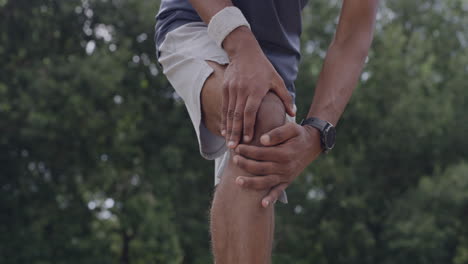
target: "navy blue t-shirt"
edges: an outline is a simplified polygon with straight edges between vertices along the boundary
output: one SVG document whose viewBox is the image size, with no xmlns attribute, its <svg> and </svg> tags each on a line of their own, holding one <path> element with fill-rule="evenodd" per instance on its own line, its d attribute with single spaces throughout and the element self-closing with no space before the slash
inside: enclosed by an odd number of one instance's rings
<svg viewBox="0 0 468 264">
<path fill-rule="evenodd" d="M 294 95 L 295 91 L 294 82 L 297 78 L 298 66 L 300 58 L 300 36 L 302 28 L 301 23 L 301 12 L 308 0 L 232 0 L 234 6 L 238 7 L 243 13 L 250 25 L 253 33 L 260 45 L 263 51 L 272 64 L 283 79 L 289 91 Z M 189 2 L 188 0 L 161 0 L 161 6 L 157 18 L 155 40 L 158 48 L 161 45 L 167 33 L 182 25 L 192 22 L 202 22 L 202 20 Z"/>
</svg>

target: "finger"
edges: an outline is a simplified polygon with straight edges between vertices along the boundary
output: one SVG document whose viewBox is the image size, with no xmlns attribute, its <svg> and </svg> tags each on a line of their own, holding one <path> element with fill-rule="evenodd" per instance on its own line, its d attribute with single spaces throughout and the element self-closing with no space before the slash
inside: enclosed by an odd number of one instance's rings
<svg viewBox="0 0 468 264">
<path fill-rule="evenodd" d="M 280 177 L 279 175 L 270 175 L 266 176 L 262 176 L 252 177 L 244 176 L 240 176 L 236 178 L 236 184 L 237 184 L 245 188 L 247 188 L 259 190 L 269 189 L 277 185 L 281 182 Z"/>
<path fill-rule="evenodd" d="M 251 159 L 259 161 L 277 161 L 277 162 L 285 160 L 287 158 L 284 149 L 277 147 L 260 147 L 242 144 L 241 144 L 236 147 L 236 153 L 239 154 L 248 159 Z"/>
<path fill-rule="evenodd" d="M 266 133 L 260 137 L 260 142 L 265 146 L 272 146 L 277 145 L 286 141 L 299 135 L 300 131 L 300 126 L 294 123 L 290 122 L 282 126 L 274 129 L 267 133 Z"/>
<path fill-rule="evenodd" d="M 244 139 L 243 137 L 244 142 L 248 143 L 249 142 L 253 139 L 255 122 L 257 114 L 261 102 L 262 101 L 252 96 L 248 96 L 244 112 L 244 127 L 243 131 Z"/>
<path fill-rule="evenodd" d="M 226 135 L 225 137 L 228 145 L 228 142 L 231 136 L 232 130 L 232 124 L 234 116 L 235 109 L 236 103 L 236 93 L 230 88 L 228 89 L 229 93 L 228 109 L 226 119 Z"/>
<path fill-rule="evenodd" d="M 288 183 L 283 183 L 279 185 L 270 190 L 270 191 L 267 196 L 265 196 L 262 200 L 262 206 L 266 208 L 270 205 L 275 203 L 279 198 L 288 185 Z"/>
<path fill-rule="evenodd" d="M 245 96 L 239 95 L 238 94 L 236 102 L 237 104 L 234 111 L 232 129 L 231 136 L 229 140 L 228 147 L 233 148 L 235 148 L 238 144 L 240 140 L 241 134 L 242 136 L 243 119 L 243 115 L 245 104 Z"/>
<path fill-rule="evenodd" d="M 221 127 L 221 134 L 223 137 L 226 135 L 226 131 L 227 127 L 226 124 L 227 118 L 226 120 L 228 110 L 229 98 L 229 93 L 228 86 L 227 84 L 223 84 L 222 91 L 222 107 L 221 120 L 221 124 L 220 129 Z"/>
<path fill-rule="evenodd" d="M 296 112 L 296 110 L 294 106 L 293 99 L 291 95 L 288 91 L 282 79 L 281 79 L 277 81 L 278 85 L 275 85 L 272 89 L 280 98 L 282 101 L 285 107 L 287 113 L 291 116 L 295 116 Z"/>
<path fill-rule="evenodd" d="M 235 155 L 233 159 L 234 163 L 239 167 L 247 172 L 252 174 L 258 176 L 273 174 L 277 173 L 279 172 L 279 168 L 274 162 L 258 161 L 250 160 L 238 155 Z"/>
</svg>

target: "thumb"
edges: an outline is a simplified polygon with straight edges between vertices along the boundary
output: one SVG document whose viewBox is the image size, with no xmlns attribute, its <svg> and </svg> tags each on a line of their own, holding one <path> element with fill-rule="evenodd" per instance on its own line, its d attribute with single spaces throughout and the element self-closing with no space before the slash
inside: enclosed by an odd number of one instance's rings
<svg viewBox="0 0 468 264">
<path fill-rule="evenodd" d="M 292 138 L 298 136 L 300 133 L 300 126 L 294 123 L 290 122 L 285 124 L 284 125 L 274 129 L 267 133 L 266 133 L 260 137 L 260 142 L 265 146 L 272 146 L 280 144 L 287 141 Z"/>
<path fill-rule="evenodd" d="M 282 183 L 271 189 L 267 196 L 262 199 L 262 205 L 265 209 L 266 208 L 270 205 L 274 204 L 279 198 L 288 185 L 288 183 Z"/>
</svg>

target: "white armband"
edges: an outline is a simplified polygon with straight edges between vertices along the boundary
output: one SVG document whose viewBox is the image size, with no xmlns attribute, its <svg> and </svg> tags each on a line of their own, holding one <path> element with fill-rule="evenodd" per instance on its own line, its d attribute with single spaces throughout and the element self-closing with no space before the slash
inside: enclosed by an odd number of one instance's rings
<svg viewBox="0 0 468 264">
<path fill-rule="evenodd" d="M 247 26 L 250 30 L 250 25 L 244 16 L 239 8 L 232 6 L 228 6 L 230 7 L 226 7 L 214 15 L 211 19 L 208 25 L 208 35 L 215 41 L 218 46 L 222 47 L 222 43 L 228 34 L 230 34 L 232 31 L 241 26 Z"/>
</svg>

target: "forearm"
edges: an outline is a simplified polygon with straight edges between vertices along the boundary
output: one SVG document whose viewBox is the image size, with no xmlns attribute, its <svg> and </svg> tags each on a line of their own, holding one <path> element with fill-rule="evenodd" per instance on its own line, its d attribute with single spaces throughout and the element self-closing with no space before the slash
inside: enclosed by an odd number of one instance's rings
<svg viewBox="0 0 468 264">
<path fill-rule="evenodd" d="M 366 43 L 352 39 L 342 42 L 336 42 L 332 43 L 325 58 L 323 67 L 318 79 L 312 104 L 307 117 L 317 117 L 323 120 L 326 120 L 336 125 L 346 106 L 356 86 L 364 64 L 366 59 L 370 43 L 370 40 Z"/>
<path fill-rule="evenodd" d="M 348 0 L 343 2 L 342 10 L 336 33 L 333 41 L 328 50 L 316 87 L 314 98 L 309 112 L 308 117 L 316 117 L 336 125 L 346 106 L 356 86 L 364 64 L 373 38 L 373 34 L 378 4 L 378 0 Z"/>
</svg>

